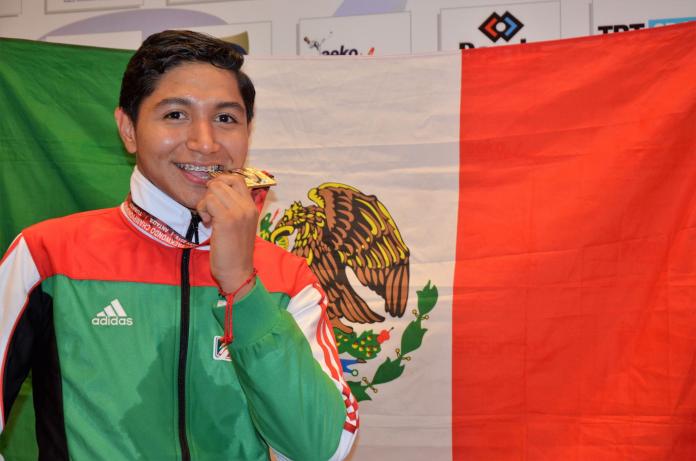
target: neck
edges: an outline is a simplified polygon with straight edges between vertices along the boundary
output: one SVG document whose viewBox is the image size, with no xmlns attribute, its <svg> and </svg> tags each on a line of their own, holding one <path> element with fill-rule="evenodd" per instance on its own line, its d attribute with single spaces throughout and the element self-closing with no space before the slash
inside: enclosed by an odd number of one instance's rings
<svg viewBox="0 0 696 461">
<path fill-rule="evenodd" d="M 141 173 L 136 166 L 131 177 L 130 187 L 132 200 L 145 211 L 165 223 L 175 231 L 181 235 L 185 235 L 187 231 L 193 214 L 198 216 L 195 210 L 190 209 L 179 203 L 158 188 Z M 206 241 L 210 236 L 212 230 L 201 224 L 198 229 L 199 233 L 200 241 Z"/>
</svg>

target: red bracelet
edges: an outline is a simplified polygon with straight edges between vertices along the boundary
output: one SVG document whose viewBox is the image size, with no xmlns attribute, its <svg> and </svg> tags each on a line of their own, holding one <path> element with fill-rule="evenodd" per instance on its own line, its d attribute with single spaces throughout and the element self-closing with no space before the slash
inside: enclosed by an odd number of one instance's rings
<svg viewBox="0 0 696 461">
<path fill-rule="evenodd" d="M 226 302 L 225 309 L 224 332 L 222 340 L 223 344 L 231 344 L 233 340 L 233 318 L 232 314 L 234 298 L 239 291 L 251 282 L 257 274 L 256 268 L 254 268 L 250 276 L 235 290 L 229 293 L 219 290 L 220 294 L 225 298 Z"/>
</svg>

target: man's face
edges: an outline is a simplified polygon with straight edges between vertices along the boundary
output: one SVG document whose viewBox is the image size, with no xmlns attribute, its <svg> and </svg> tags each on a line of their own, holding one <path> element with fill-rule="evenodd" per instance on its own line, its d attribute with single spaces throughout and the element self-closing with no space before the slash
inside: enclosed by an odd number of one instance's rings
<svg viewBox="0 0 696 461">
<path fill-rule="evenodd" d="M 209 170 L 227 170 L 242 167 L 247 155 L 250 127 L 247 123 L 245 107 L 234 73 L 206 63 L 185 63 L 168 70 L 159 80 L 153 93 L 142 100 L 135 126 L 120 108 L 116 110 L 116 119 L 122 139 L 127 150 L 135 154 L 138 168 L 157 187 L 184 206 L 193 209 L 205 194 Z"/>
</svg>

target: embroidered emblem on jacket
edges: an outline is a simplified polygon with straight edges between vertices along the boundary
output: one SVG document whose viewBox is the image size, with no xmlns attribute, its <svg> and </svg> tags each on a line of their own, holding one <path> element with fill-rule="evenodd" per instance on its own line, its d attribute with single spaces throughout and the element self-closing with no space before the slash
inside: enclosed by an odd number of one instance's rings
<svg viewBox="0 0 696 461">
<path fill-rule="evenodd" d="M 222 336 L 214 336 L 213 347 L 213 360 L 230 361 L 231 363 L 231 357 L 229 351 L 222 341 Z"/>
</svg>

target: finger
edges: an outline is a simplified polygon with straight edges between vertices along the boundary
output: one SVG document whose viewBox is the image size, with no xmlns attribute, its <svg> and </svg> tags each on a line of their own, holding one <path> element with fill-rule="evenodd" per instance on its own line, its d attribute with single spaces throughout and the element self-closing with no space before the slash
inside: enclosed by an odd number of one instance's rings
<svg viewBox="0 0 696 461">
<path fill-rule="evenodd" d="M 225 222 L 229 223 L 236 222 L 242 223 L 251 221 L 256 222 L 258 219 L 258 213 L 253 203 L 250 199 L 246 202 L 236 203 L 237 198 L 228 196 L 229 192 L 222 192 L 219 196 L 211 191 L 207 193 L 202 201 L 202 209 L 207 212 L 213 222 L 217 222 L 221 224 Z M 226 185 L 220 188 L 229 189 Z"/>
<path fill-rule="evenodd" d="M 221 217 L 232 214 L 234 213 L 235 207 L 228 206 L 227 201 L 222 199 L 212 192 L 208 192 L 198 205 L 207 213 L 211 220 L 217 217 Z"/>
<path fill-rule="evenodd" d="M 238 190 L 248 189 L 247 188 L 244 178 L 241 174 L 237 174 L 230 172 L 218 176 L 212 179 L 208 183 L 208 185 L 215 183 L 223 183 L 229 186 Z"/>
<path fill-rule="evenodd" d="M 207 193 L 215 196 L 229 207 L 240 208 L 244 208 L 253 205 L 250 191 L 243 185 L 232 183 L 231 184 L 219 181 L 209 183 Z"/>
<path fill-rule="evenodd" d="M 203 224 L 207 226 L 212 222 L 212 216 L 209 212 L 207 207 L 208 203 L 204 196 L 204 198 L 200 200 L 196 206 L 196 211 L 200 218 Z"/>
</svg>

